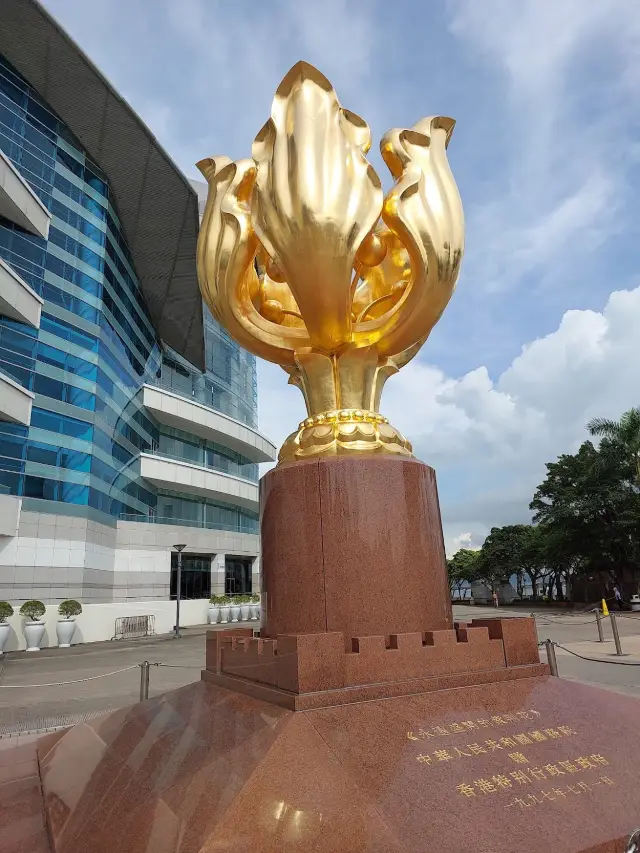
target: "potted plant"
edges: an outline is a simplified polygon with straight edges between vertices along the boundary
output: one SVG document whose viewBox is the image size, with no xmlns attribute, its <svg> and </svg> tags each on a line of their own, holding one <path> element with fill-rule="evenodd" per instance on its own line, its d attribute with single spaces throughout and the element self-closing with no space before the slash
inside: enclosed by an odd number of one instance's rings
<svg viewBox="0 0 640 853">
<path fill-rule="evenodd" d="M 240 620 L 244 622 L 250 620 L 250 610 L 251 596 L 246 594 L 239 596 L 240 602 Z"/>
<path fill-rule="evenodd" d="M 10 603 L 4 601 L 0 601 L 0 655 L 2 655 L 10 632 L 10 626 L 7 620 L 13 615 L 14 611 Z"/>
<path fill-rule="evenodd" d="M 78 601 L 72 600 L 66 600 L 61 602 L 58 608 L 58 613 L 63 618 L 58 620 L 56 628 L 59 647 L 64 648 L 70 647 L 72 638 L 75 631 L 75 617 L 82 613 L 82 606 Z"/>
<path fill-rule="evenodd" d="M 40 651 L 39 645 L 44 634 L 45 628 L 44 622 L 41 618 L 46 612 L 45 606 L 42 602 L 35 600 L 30 600 L 23 603 L 20 609 L 20 615 L 27 619 L 24 625 L 24 632 L 27 645 L 26 651 Z"/>
<path fill-rule="evenodd" d="M 231 600 L 225 595 L 219 596 L 220 604 L 220 623 L 228 623 L 230 614 L 230 608 Z"/>
<path fill-rule="evenodd" d="M 231 597 L 231 607 L 230 612 L 231 618 L 231 622 L 238 622 L 240 617 L 240 603 L 241 595 L 235 595 Z"/>
<path fill-rule="evenodd" d="M 208 610 L 208 622 L 211 624 L 216 624 L 218 620 L 220 613 L 220 599 L 225 597 L 223 596 L 213 595 L 210 599 L 210 604 Z"/>
<path fill-rule="evenodd" d="M 256 620 L 260 618 L 260 598 L 259 594 L 252 594 L 250 597 L 251 601 L 250 608 L 250 617 L 252 620 Z"/>
</svg>

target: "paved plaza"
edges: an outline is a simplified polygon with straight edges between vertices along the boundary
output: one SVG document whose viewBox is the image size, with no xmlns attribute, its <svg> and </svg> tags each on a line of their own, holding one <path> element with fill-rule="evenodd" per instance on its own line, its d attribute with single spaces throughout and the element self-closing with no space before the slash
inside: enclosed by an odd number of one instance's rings
<svg viewBox="0 0 640 853">
<path fill-rule="evenodd" d="M 130 641 L 118 641 L 75 646 L 68 650 L 48 649 L 36 654 L 17 652 L 5 655 L 0 676 L 0 737 L 14 737 L 19 732 L 39 730 L 71 724 L 89 716 L 138 702 L 140 686 L 140 663 L 146 660 L 153 664 L 150 673 L 150 696 L 180 687 L 199 679 L 205 660 L 205 636 L 207 625 L 185 630 L 182 639 L 176 641 L 169 635 Z M 621 615 L 617 617 L 624 657 L 616 657 L 609 619 L 603 619 L 605 642 L 599 644 L 595 617 L 592 613 L 579 614 L 563 611 L 541 611 L 536 616 L 539 640 L 551 639 L 565 648 L 556 647 L 559 673 L 561 677 L 640 697 L 640 616 Z M 496 615 L 495 609 L 455 605 L 454 617 L 461 621 Z M 499 608 L 499 616 L 525 616 L 522 609 Z M 55 682 L 76 682 L 57 686 L 41 686 Z M 113 676 L 95 677 L 117 671 Z"/>
</svg>

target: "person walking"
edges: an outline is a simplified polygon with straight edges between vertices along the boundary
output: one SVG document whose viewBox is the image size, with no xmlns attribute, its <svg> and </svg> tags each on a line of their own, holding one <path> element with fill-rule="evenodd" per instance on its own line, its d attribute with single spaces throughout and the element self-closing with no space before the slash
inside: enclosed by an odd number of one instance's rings
<svg viewBox="0 0 640 853">
<path fill-rule="evenodd" d="M 619 611 L 620 610 L 622 609 L 622 596 L 620 590 L 617 585 L 615 586 L 614 587 L 614 593 L 616 605 Z"/>
<path fill-rule="evenodd" d="M 494 607 L 497 608 L 499 607 L 499 601 L 497 592 L 494 590 L 492 595 Z"/>
</svg>

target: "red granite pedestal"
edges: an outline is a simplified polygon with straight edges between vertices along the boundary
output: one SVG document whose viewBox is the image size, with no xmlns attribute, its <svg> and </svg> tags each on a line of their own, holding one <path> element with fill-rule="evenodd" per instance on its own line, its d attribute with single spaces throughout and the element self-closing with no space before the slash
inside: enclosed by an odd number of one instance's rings
<svg viewBox="0 0 640 853">
<path fill-rule="evenodd" d="M 71 729 L 52 746 L 46 741 L 38 753 L 44 802 L 53 853 L 387 853 L 624 853 L 625 840 L 640 822 L 638 702 L 616 694 L 542 675 L 297 711 L 203 681 Z M 0 849 L 14 853 L 32 848 L 15 846 L 21 823 L 5 814 Z"/>
<path fill-rule="evenodd" d="M 341 631 L 348 637 L 452 628 L 452 615 L 435 473 L 433 469 L 413 458 L 348 456 L 292 463 L 274 468 L 261 479 L 262 637 L 275 637 L 280 634 Z"/>
<path fill-rule="evenodd" d="M 294 465 L 271 472 L 264 484 L 263 529 L 266 593 L 271 597 L 261 638 L 244 629 L 208 634 L 206 666 L 200 682 L 81 725 L 42 741 L 38 751 L 38 777 L 29 779 L 30 824 L 16 806 L 19 790 L 0 784 L 0 853 L 42 850 L 42 817 L 32 813 L 40 789 L 51 853 L 412 853 L 623 853 L 626 839 L 640 822 L 640 787 L 636 782 L 640 756 L 640 703 L 628 697 L 552 678 L 540 663 L 533 619 L 480 619 L 451 626 L 449 602 L 441 599 L 445 573 L 434 472 L 413 460 L 375 459 Z M 393 578 L 413 583 L 411 566 L 419 578 L 425 610 L 409 605 L 405 622 Z M 360 518 L 362 538 L 379 546 L 355 566 Z M 405 509 L 384 516 L 382 494 Z M 280 600 L 286 594 L 301 612 L 290 615 Z M 385 589 L 384 596 L 366 595 L 367 581 Z M 365 609 L 352 596 L 364 589 Z"/>
</svg>

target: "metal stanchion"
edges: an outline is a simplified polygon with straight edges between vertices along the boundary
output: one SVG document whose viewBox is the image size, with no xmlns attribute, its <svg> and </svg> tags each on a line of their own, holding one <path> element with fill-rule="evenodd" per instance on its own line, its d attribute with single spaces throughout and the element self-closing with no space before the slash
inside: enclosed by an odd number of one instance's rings
<svg viewBox="0 0 640 853">
<path fill-rule="evenodd" d="M 141 671 L 140 682 L 140 702 L 149 698 L 149 693 L 150 662 L 145 661 L 140 664 Z"/>
<path fill-rule="evenodd" d="M 174 639 L 181 639 L 180 626 L 180 613 L 181 591 L 182 563 L 182 551 L 186 548 L 186 544 L 179 544 L 172 547 L 178 552 L 177 554 L 177 565 L 176 588 L 176 623 L 174 627 Z"/>
<path fill-rule="evenodd" d="M 599 638 L 599 642 L 604 642 L 603 630 L 601 621 L 601 617 L 600 610 L 596 607 L 595 613 L 596 615 L 597 627 Z"/>
<path fill-rule="evenodd" d="M 558 670 L 555 650 L 553 641 L 547 639 L 545 642 L 547 658 L 550 669 L 550 672 L 552 676 L 558 677 Z"/>
<path fill-rule="evenodd" d="M 640 829 L 636 829 L 631 835 L 629 839 L 625 848 L 625 853 L 639 853 L 640 849 Z"/>
<path fill-rule="evenodd" d="M 615 644 L 616 650 L 616 654 L 620 657 L 623 653 L 621 647 L 620 639 L 617 626 L 615 614 L 612 612 L 609 614 L 612 627 L 613 636 Z"/>
</svg>

